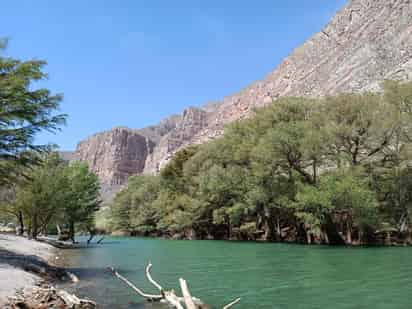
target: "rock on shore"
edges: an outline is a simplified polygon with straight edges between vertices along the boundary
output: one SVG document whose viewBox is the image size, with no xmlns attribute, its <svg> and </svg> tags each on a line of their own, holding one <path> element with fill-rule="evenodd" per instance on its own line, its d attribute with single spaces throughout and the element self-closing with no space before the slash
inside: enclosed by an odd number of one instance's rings
<svg viewBox="0 0 412 309">
<path fill-rule="evenodd" d="M 91 301 L 79 299 L 74 295 L 72 295 L 62 290 L 56 290 L 47 283 L 51 280 L 60 280 L 63 278 L 70 279 L 71 275 L 65 269 L 53 266 L 58 250 L 49 244 L 30 240 L 25 238 L 7 234 L 0 234 L 0 308 L 94 308 L 95 304 Z"/>
<path fill-rule="evenodd" d="M 49 262 L 54 258 L 55 249 L 50 245 L 29 240 L 25 238 L 7 234 L 0 234 L 0 307 L 3 307 L 8 301 L 8 297 L 12 296 L 18 291 L 33 288 L 41 281 L 40 277 L 36 275 L 19 268 L 16 264 L 15 266 L 9 264 L 7 253 L 11 252 L 17 255 L 20 255 L 29 258 L 37 257 Z"/>
</svg>

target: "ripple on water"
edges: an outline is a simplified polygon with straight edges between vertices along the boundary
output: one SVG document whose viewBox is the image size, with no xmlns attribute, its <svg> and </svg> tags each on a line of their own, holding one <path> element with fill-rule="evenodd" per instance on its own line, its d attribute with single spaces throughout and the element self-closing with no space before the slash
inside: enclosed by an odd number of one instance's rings
<svg viewBox="0 0 412 309">
<path fill-rule="evenodd" d="M 111 276 L 105 267 L 112 265 L 119 269 L 140 287 L 152 292 L 153 290 L 144 277 L 144 267 L 150 259 L 153 264 L 153 276 L 166 287 L 178 290 L 178 278 L 183 277 L 188 280 L 192 293 L 217 308 L 237 297 L 242 297 L 242 302 L 235 308 L 317 309 L 321 308 L 348 309 L 368 308 L 379 309 L 395 309 L 411 308 L 410 301 L 412 290 L 412 248 L 349 248 L 311 247 L 294 245 L 217 241 L 173 241 L 157 239 L 125 238 L 109 238 L 101 247 L 83 250 L 69 250 L 64 260 L 81 279 L 81 283 L 73 288 L 79 295 L 94 298 L 105 308 L 165 308 L 158 304 L 147 304 Z"/>
</svg>

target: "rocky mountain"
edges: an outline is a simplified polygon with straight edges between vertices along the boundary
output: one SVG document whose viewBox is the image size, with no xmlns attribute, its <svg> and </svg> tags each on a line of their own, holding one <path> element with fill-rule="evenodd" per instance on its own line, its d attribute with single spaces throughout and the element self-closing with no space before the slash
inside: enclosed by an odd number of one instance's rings
<svg viewBox="0 0 412 309">
<path fill-rule="evenodd" d="M 142 173 L 157 173 L 178 150 L 190 144 L 208 141 L 221 135 L 226 124 L 248 116 L 255 107 L 260 107 L 270 103 L 280 96 L 323 96 L 345 92 L 378 91 L 382 80 L 389 79 L 412 80 L 412 0 L 351 0 L 346 5 L 321 32 L 317 33 L 304 44 L 296 49 L 273 71 L 264 79 L 256 82 L 238 93 L 227 97 L 221 101 L 208 104 L 201 108 L 190 107 L 184 111 L 182 115 L 173 116 L 154 126 L 137 130 L 122 128 L 116 128 L 110 131 L 96 134 L 79 143 L 75 155 L 77 159 L 87 161 L 92 169 L 97 173 L 106 191 L 112 193 L 125 184 L 130 175 Z"/>
</svg>

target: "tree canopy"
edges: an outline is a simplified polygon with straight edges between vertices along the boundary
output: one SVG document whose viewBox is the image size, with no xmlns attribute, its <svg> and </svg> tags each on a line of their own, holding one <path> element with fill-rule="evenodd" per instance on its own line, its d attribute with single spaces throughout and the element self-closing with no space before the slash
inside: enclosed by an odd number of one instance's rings
<svg viewBox="0 0 412 309">
<path fill-rule="evenodd" d="M 38 159 L 40 163 L 27 171 L 27 179 L 22 180 L 14 187 L 15 195 L 6 202 L 1 211 L 13 214 L 20 225 L 20 234 L 27 232 L 29 237 L 36 238 L 40 233 L 46 234 L 50 231 L 55 231 L 57 226 L 62 227 L 74 243 L 76 228 L 94 234 L 94 215 L 100 204 L 98 177 L 89 170 L 85 163 L 76 162 L 69 164 L 61 159 L 57 153 L 44 154 Z"/>
<path fill-rule="evenodd" d="M 136 176 L 131 179 L 129 186 L 119 193 L 112 205 L 112 221 L 125 223 L 114 225 L 113 229 L 124 229 L 136 234 L 158 234 L 190 238 L 241 239 L 256 239 L 312 243 L 357 244 L 388 241 L 391 237 L 402 243 L 410 241 L 412 229 L 411 214 L 411 163 L 412 83 L 386 82 L 382 93 L 347 94 L 316 99 L 286 97 L 280 98 L 270 105 L 256 111 L 252 117 L 234 123 L 227 127 L 223 137 L 200 146 L 191 147 L 178 152 L 157 177 Z M 150 224 L 132 224 L 132 222 L 150 222 Z"/>
<path fill-rule="evenodd" d="M 47 62 L 39 60 L 32 60 L 24 61 L 10 57 L 5 57 L 0 54 L 0 185 L 12 183 L 22 171 L 21 167 L 37 162 L 37 154 L 49 149 L 49 145 L 40 145 L 35 142 L 36 134 L 44 130 L 54 132 L 65 122 L 66 115 L 56 113 L 63 96 L 59 94 L 52 94 L 47 88 L 36 88 L 37 83 L 47 78 L 47 74 L 43 70 Z M 0 53 L 5 49 L 7 44 L 6 40 L 0 40 Z"/>
</svg>

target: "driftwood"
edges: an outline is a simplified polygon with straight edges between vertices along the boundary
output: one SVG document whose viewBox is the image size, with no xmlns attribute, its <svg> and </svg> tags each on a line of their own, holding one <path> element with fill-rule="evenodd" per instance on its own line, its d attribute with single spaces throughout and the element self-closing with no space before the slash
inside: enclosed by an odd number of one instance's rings
<svg viewBox="0 0 412 309">
<path fill-rule="evenodd" d="M 44 285 L 40 287 L 35 287 L 32 289 L 25 289 L 13 297 L 9 297 L 9 303 L 4 308 L 16 309 L 29 308 L 48 308 L 71 309 L 93 309 L 97 307 L 96 302 L 86 299 L 82 299 L 63 290 L 58 290 L 50 286 Z"/>
<path fill-rule="evenodd" d="M 136 286 L 126 278 L 117 272 L 113 267 L 108 267 L 114 275 L 132 289 L 139 295 L 143 297 L 148 301 L 155 302 L 163 302 L 168 304 L 174 308 L 179 309 L 203 309 L 209 307 L 199 299 L 191 295 L 187 282 L 182 278 L 179 279 L 180 286 L 182 293 L 182 297 L 177 296 L 174 290 L 166 290 L 156 281 L 152 278 L 150 271 L 152 267 L 151 262 L 147 266 L 145 271 L 148 281 L 159 290 L 159 294 L 149 294 L 144 292 Z M 240 298 L 237 299 L 228 304 L 223 307 L 223 309 L 228 309 L 240 302 Z"/>
<path fill-rule="evenodd" d="M 233 306 L 239 302 L 240 302 L 240 300 L 242 299 L 238 298 L 237 299 L 230 303 L 224 306 L 223 309 L 227 309 Z"/>
<path fill-rule="evenodd" d="M 91 239 L 89 239 L 84 243 L 74 243 L 48 237 L 39 237 L 38 236 L 37 241 L 46 243 L 56 248 L 61 249 L 78 249 L 87 248 L 91 243 Z M 105 236 L 103 236 L 95 242 L 100 245 L 105 238 Z"/>
<path fill-rule="evenodd" d="M 92 301 L 85 299 L 81 299 L 76 296 L 77 295 L 71 294 L 63 290 L 58 290 L 57 295 L 71 308 L 80 308 L 87 307 L 94 308 L 96 307 L 96 303 Z"/>
<path fill-rule="evenodd" d="M 38 236 L 37 241 L 46 243 L 56 248 L 61 249 L 75 249 L 84 247 L 83 245 L 79 244 L 74 244 L 71 242 L 60 240 L 48 237 L 39 237 Z"/>
</svg>

